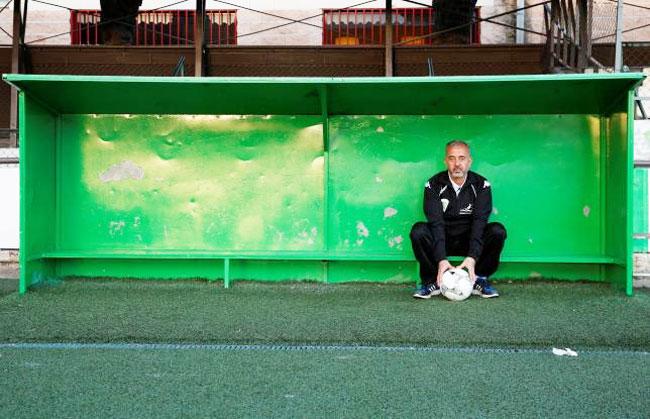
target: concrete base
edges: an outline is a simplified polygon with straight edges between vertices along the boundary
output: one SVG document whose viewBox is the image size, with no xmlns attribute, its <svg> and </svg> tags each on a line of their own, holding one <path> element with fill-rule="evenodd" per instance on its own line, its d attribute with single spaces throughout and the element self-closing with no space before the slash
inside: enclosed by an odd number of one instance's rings
<svg viewBox="0 0 650 419">
<path fill-rule="evenodd" d="M 6 262 L 0 262 L 0 278 L 5 279 L 18 279 L 19 273 L 18 263 L 16 262 L 4 263 Z"/>
<path fill-rule="evenodd" d="M 9 279 L 18 279 L 19 274 L 18 255 L 18 250 L 13 249 L 9 250 L 0 250 L 0 278 Z"/>
</svg>

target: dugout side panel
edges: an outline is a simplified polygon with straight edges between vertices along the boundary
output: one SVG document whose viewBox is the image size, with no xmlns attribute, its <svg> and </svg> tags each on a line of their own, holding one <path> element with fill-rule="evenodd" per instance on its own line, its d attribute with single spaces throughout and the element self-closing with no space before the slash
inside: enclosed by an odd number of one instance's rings
<svg viewBox="0 0 650 419">
<path fill-rule="evenodd" d="M 55 275 L 55 261 L 41 259 L 40 255 L 55 248 L 56 229 L 57 177 L 57 141 L 57 116 L 22 91 L 19 96 L 19 116 L 21 120 L 19 136 L 20 140 L 20 249 L 19 258 L 20 268 L 19 293 L 25 293 L 28 287 Z"/>
<path fill-rule="evenodd" d="M 629 295 L 633 293 L 632 286 L 632 218 L 633 154 L 633 131 L 632 127 L 634 111 L 630 95 L 634 93 L 629 93 L 616 104 L 616 111 L 604 119 L 607 126 L 606 138 L 607 150 L 606 166 L 607 170 L 606 183 L 606 217 L 605 224 L 606 238 L 605 242 L 606 252 L 614 258 L 614 264 L 605 267 L 606 279 L 617 288 L 624 290 Z"/>
</svg>

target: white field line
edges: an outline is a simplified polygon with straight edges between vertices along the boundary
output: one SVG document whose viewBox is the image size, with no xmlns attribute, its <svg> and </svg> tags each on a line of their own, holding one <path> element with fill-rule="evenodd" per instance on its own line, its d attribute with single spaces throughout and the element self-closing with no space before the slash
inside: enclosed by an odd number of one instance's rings
<svg viewBox="0 0 650 419">
<path fill-rule="evenodd" d="M 358 351 L 385 352 L 415 352 L 438 353 L 485 353 L 508 354 L 552 354 L 552 348 L 525 348 L 471 347 L 435 347 L 413 346 L 374 346 L 340 345 L 293 345 L 271 344 L 198 344 L 140 343 L 40 343 L 20 342 L 18 343 L 0 343 L 0 349 L 43 350 L 173 350 L 230 351 Z M 650 355 L 649 351 L 621 350 L 582 350 L 575 348 L 579 355 L 640 356 L 646 356 Z"/>
</svg>

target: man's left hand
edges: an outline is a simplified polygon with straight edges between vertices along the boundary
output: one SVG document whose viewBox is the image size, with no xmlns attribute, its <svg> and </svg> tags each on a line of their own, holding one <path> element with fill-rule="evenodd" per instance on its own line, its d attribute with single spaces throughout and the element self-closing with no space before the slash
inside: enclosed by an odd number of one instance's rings
<svg viewBox="0 0 650 419">
<path fill-rule="evenodd" d="M 458 267 L 460 269 L 466 269 L 469 274 L 470 280 L 474 283 L 476 279 L 475 274 L 475 266 L 476 262 L 474 258 L 467 256 L 463 261 Z"/>
</svg>

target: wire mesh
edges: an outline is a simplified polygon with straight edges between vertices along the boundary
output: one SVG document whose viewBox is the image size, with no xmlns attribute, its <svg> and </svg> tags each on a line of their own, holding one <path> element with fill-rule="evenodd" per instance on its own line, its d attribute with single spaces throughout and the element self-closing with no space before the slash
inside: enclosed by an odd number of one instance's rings
<svg viewBox="0 0 650 419">
<path fill-rule="evenodd" d="M 623 64 L 630 69 L 638 70 L 650 66 L 650 1 L 644 0 L 623 1 L 622 35 L 623 49 Z M 617 0 L 595 0 L 593 10 L 592 39 L 593 45 L 611 45 L 611 48 L 601 49 L 600 56 L 595 58 L 608 67 L 613 66 L 615 50 L 613 45 L 616 41 Z"/>
</svg>

